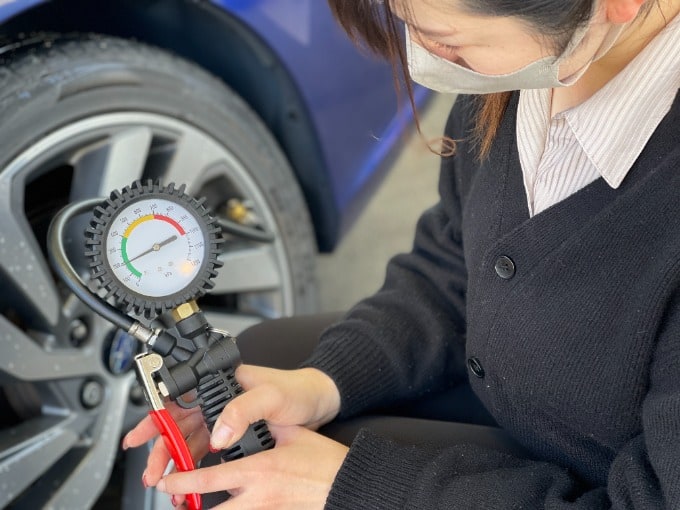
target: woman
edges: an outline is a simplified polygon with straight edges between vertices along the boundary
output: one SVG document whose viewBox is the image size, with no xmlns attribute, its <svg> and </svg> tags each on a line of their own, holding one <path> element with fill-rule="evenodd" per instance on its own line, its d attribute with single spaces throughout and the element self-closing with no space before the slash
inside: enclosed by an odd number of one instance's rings
<svg viewBox="0 0 680 510">
<path fill-rule="evenodd" d="M 160 478 L 169 456 L 159 441 L 150 456 L 144 482 L 170 494 L 228 490 L 234 497 L 217 508 L 292 508 L 633 509 L 680 508 L 680 199 L 680 104 L 675 99 L 680 82 L 680 0 L 329 0 L 338 19 L 352 37 L 410 70 L 412 79 L 437 90 L 460 93 L 446 128 L 447 141 L 455 141 L 455 155 L 441 159 L 440 204 L 422 214 L 412 253 L 391 260 L 383 288 L 325 331 L 302 369 L 284 371 L 243 365 L 237 375 L 249 391 L 226 407 L 210 439 L 213 450 L 235 442 L 250 422 L 266 418 L 277 440 L 277 448 L 239 461 Z M 312 431 L 328 422 L 467 385 L 501 428 L 476 428 L 467 436 L 453 426 L 440 437 L 393 441 L 369 428 L 361 429 L 349 447 Z M 196 413 L 176 414 L 198 458 L 208 451 L 208 434 Z M 138 446 L 156 434 L 147 420 L 126 436 L 125 446 Z M 329 319 L 299 320 L 295 335 L 305 337 Z M 451 412 L 468 410 L 454 389 Z M 268 327 L 243 336 L 272 339 Z M 427 436 L 429 429 L 414 422 L 413 429 Z M 284 332 L 291 324 L 282 322 L 275 331 Z M 406 46 L 398 44 L 405 28 Z"/>
</svg>

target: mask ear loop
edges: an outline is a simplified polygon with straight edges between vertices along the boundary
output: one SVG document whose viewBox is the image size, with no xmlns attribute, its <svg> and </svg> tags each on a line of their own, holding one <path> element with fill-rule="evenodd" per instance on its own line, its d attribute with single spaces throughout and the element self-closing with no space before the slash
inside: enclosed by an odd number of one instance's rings
<svg viewBox="0 0 680 510">
<path fill-rule="evenodd" d="M 570 85 L 577 81 L 587 70 L 591 64 L 604 56 L 614 45 L 628 24 L 613 25 L 605 35 L 600 45 L 591 59 L 571 75 L 563 80 L 560 80 L 563 85 Z M 599 3 L 595 0 L 588 22 L 578 27 L 572 36 L 566 48 L 558 58 L 558 62 L 561 63 L 572 55 L 583 42 L 592 25 L 592 21 L 598 13 Z"/>
<path fill-rule="evenodd" d="M 621 34 L 629 25 L 629 23 L 615 24 L 608 32 L 593 58 L 593 62 L 597 61 L 605 55 L 614 45 L 619 38 Z"/>
<path fill-rule="evenodd" d="M 610 28 L 594 55 L 579 69 L 565 79 L 560 81 L 563 85 L 568 86 L 579 80 L 592 64 L 604 56 L 614 45 L 628 24 L 617 24 Z M 576 47 L 580 45 L 589 29 L 591 24 L 582 27 L 584 31 L 580 36 L 580 41 L 571 50 L 571 52 L 575 51 Z M 565 51 L 558 59 L 561 63 L 572 54 Z"/>
</svg>

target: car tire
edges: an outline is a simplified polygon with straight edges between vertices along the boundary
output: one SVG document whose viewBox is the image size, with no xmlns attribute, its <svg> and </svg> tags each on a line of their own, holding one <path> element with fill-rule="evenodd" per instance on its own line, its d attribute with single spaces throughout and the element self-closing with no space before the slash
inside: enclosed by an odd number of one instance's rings
<svg viewBox="0 0 680 510">
<path fill-rule="evenodd" d="M 147 510 L 169 508 L 165 498 L 150 497 L 138 481 L 147 456 L 144 451 L 120 453 L 120 437 L 147 411 L 127 363 L 111 362 L 121 334 L 83 307 L 54 277 L 46 260 L 46 234 L 50 219 L 66 203 L 95 196 L 103 196 L 140 178 L 187 184 L 187 192 L 204 197 L 217 216 L 230 222 L 241 221 L 246 231 L 263 234 L 261 238 L 228 233 L 215 292 L 200 303 L 213 325 L 235 333 L 265 318 L 316 312 L 318 304 L 315 270 L 316 245 L 305 201 L 286 158 L 258 116 L 222 82 L 194 64 L 156 48 L 108 36 L 39 34 L 4 47 L 0 72 L 0 209 L 0 340 L 0 432 L 0 508 L 131 508 Z M 87 219 L 76 221 L 66 241 L 75 266 L 84 275 L 88 274 L 80 238 Z M 235 206 L 240 211 L 237 217 L 230 216 Z"/>
</svg>

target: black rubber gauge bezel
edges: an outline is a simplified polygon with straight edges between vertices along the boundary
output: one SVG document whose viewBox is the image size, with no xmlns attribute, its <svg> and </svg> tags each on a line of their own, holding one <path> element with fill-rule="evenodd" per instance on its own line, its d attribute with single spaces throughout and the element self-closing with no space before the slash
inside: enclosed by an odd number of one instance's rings
<svg viewBox="0 0 680 510">
<path fill-rule="evenodd" d="M 107 290 L 106 299 L 113 298 L 117 305 L 125 308 L 126 312 L 131 312 L 148 317 L 155 317 L 182 304 L 199 298 L 215 285 L 211 280 L 217 274 L 217 270 L 222 264 L 218 259 L 219 245 L 223 240 L 220 228 L 203 203 L 205 199 L 196 199 L 185 193 L 185 186 L 175 187 L 173 182 L 164 187 L 158 182 L 148 181 L 144 183 L 137 181 L 130 186 L 112 192 L 109 198 L 95 208 L 89 226 L 86 230 L 85 255 L 90 260 L 91 276 L 103 288 Z M 155 297 L 143 295 L 134 291 L 120 281 L 109 264 L 104 252 L 105 241 L 122 210 L 135 202 L 154 198 L 176 202 L 193 214 L 201 229 L 205 240 L 203 261 L 194 279 L 180 291 L 168 295 Z"/>
</svg>

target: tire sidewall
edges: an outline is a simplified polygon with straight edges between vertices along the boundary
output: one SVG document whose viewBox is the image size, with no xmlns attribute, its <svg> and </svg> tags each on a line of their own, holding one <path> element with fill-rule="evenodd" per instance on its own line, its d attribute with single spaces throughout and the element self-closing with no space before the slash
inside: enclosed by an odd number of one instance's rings
<svg viewBox="0 0 680 510">
<path fill-rule="evenodd" d="M 278 232 L 287 256 L 295 313 L 312 313 L 318 306 L 315 269 L 316 249 L 310 221 L 303 197 L 287 160 L 262 122 L 239 97 L 222 83 L 195 65 L 154 48 L 122 40 L 89 36 L 83 39 L 52 43 L 46 48 L 17 55 L 0 75 L 0 159 L 1 170 L 18 155 L 49 134 L 71 124 L 97 115 L 119 112 L 138 112 L 151 113 L 178 119 L 209 135 L 234 155 L 248 172 L 267 202 L 278 228 Z"/>
</svg>

